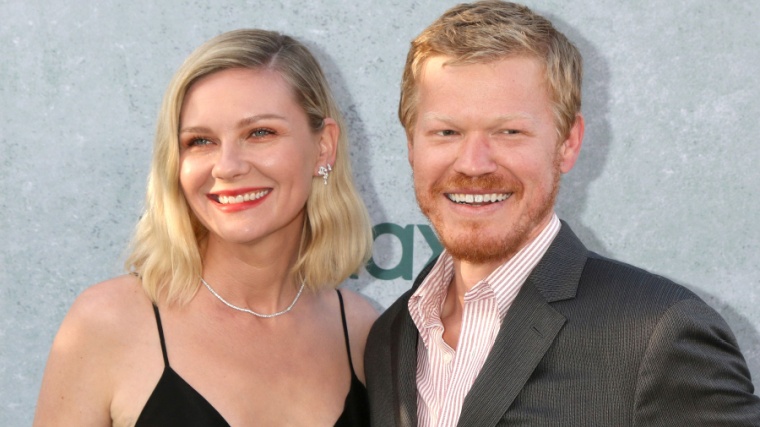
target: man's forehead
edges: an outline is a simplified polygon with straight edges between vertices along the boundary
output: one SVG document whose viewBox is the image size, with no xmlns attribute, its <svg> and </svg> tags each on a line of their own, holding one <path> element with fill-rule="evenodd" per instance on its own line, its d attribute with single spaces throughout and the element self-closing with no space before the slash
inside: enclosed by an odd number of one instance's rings
<svg viewBox="0 0 760 427">
<path fill-rule="evenodd" d="M 448 55 L 438 55 L 432 56 L 422 63 L 416 78 L 418 84 L 428 80 L 439 78 L 446 75 L 458 74 L 460 72 L 464 73 L 476 68 L 483 70 L 491 69 L 496 73 L 504 63 L 520 63 L 529 70 L 530 80 L 534 76 L 538 76 L 541 83 L 547 82 L 546 67 L 544 63 L 533 55 L 522 54 L 520 55 L 507 55 L 494 58 L 475 60 L 464 60 Z M 515 75 L 510 72 L 510 76 Z"/>
<path fill-rule="evenodd" d="M 542 59 L 533 54 L 527 53 L 511 53 L 505 55 L 461 58 L 450 55 L 440 54 L 431 55 L 419 64 L 417 72 L 417 81 L 421 81 L 424 77 L 426 73 L 433 71 L 456 69 L 456 67 L 465 67 L 469 65 L 495 65 L 505 60 L 518 59 L 523 59 L 535 63 L 540 69 L 543 74 L 546 70 L 546 64 Z"/>
</svg>

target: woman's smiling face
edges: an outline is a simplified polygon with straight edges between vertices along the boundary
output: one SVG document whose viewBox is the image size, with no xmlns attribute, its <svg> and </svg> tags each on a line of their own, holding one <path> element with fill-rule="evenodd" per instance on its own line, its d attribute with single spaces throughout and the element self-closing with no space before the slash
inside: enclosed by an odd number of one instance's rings
<svg viewBox="0 0 760 427">
<path fill-rule="evenodd" d="M 322 164 L 320 142 L 325 129 L 315 132 L 310 129 L 306 114 L 298 103 L 291 87 L 276 71 L 264 68 L 258 69 L 234 68 L 213 73 L 198 80 L 187 91 L 181 110 L 179 131 L 180 151 L 180 184 L 185 197 L 194 214 L 212 235 L 224 241 L 239 243 L 254 243 L 271 237 L 284 238 L 298 238 L 301 232 L 305 206 L 316 170 Z"/>
</svg>

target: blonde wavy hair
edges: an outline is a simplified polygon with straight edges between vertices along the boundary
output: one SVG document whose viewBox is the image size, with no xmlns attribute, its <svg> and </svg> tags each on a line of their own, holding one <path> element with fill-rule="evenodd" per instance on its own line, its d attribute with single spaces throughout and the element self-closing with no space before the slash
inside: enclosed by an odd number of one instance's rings
<svg viewBox="0 0 760 427">
<path fill-rule="evenodd" d="M 552 102 L 558 136 L 562 141 L 566 138 L 581 108 L 582 58 L 576 47 L 546 19 L 522 5 L 496 0 L 485 0 L 467 4 L 460 4 L 451 8 L 422 32 L 411 44 L 402 78 L 399 118 L 409 138 L 412 134 L 416 119 L 417 87 L 419 75 L 426 61 L 433 56 L 447 56 L 452 58 L 446 64 L 464 64 L 485 63 L 513 56 L 530 56 L 544 63 L 550 98 Z"/>
<path fill-rule="evenodd" d="M 369 218 L 365 207 L 354 186 L 350 164 L 346 126 L 318 62 L 304 45 L 289 36 L 275 32 L 252 29 L 241 29 L 221 34 L 200 46 L 185 60 L 172 79 L 164 96 L 158 119 L 152 162 L 147 188 L 144 212 L 136 227 L 130 247 L 131 251 L 125 263 L 127 270 L 141 278 L 144 289 L 153 302 L 163 301 L 170 304 L 188 302 L 198 289 L 202 266 L 201 252 L 208 232 L 189 208 L 179 184 L 180 161 L 178 132 L 181 108 L 185 94 L 195 81 L 212 73 L 231 68 L 268 69 L 275 70 L 290 84 L 314 132 L 321 131 L 325 118 L 334 118 L 340 129 L 336 159 L 326 187 L 319 176 L 312 181 L 311 192 L 306 204 L 306 217 L 300 244 L 301 249 L 292 271 L 297 283 L 304 282 L 311 289 L 334 287 L 360 268 L 370 256 L 372 240 Z"/>
</svg>

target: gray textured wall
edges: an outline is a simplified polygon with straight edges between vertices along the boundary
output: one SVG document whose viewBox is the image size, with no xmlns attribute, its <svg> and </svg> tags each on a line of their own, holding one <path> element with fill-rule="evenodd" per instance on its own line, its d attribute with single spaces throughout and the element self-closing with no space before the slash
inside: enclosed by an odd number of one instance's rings
<svg viewBox="0 0 760 427">
<path fill-rule="evenodd" d="M 88 285 L 120 273 L 124 248 L 141 208 L 157 107 L 170 75 L 193 48 L 220 32 L 241 27 L 259 27 L 287 32 L 307 43 L 322 61 L 350 124 L 353 162 L 361 190 L 376 224 L 388 222 L 403 226 L 427 223 L 414 204 L 402 130 L 395 117 L 399 78 L 409 40 L 455 1 L 393 0 L 382 2 L 278 0 L 194 2 L 137 0 L 118 2 L 0 0 L 0 237 L 0 426 L 30 425 L 46 355 L 57 327 L 75 296 Z M 550 18 L 579 46 L 586 60 L 584 112 L 587 118 L 587 135 L 579 164 L 564 180 L 558 210 L 591 249 L 673 278 L 701 295 L 723 315 L 735 331 L 750 366 L 756 386 L 760 385 L 760 228 L 756 222 L 759 202 L 760 128 L 760 39 L 754 29 L 760 20 L 760 2 L 743 0 L 597 1 L 534 0 L 527 3 Z M 376 263 L 384 269 L 412 260 L 415 275 L 432 252 L 418 228 L 413 229 L 414 241 L 403 254 L 399 240 L 388 234 L 377 238 Z M 411 283 L 406 279 L 380 280 L 365 272 L 349 283 L 384 308 Z"/>
</svg>

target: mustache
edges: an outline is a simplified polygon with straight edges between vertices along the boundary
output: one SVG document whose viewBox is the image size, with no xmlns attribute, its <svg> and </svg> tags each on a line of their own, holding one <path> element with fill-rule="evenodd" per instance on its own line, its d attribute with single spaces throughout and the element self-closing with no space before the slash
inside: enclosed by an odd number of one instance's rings
<svg viewBox="0 0 760 427">
<path fill-rule="evenodd" d="M 474 190 L 474 189 L 488 191 L 502 191 L 508 189 L 514 189 L 520 187 L 516 180 L 505 177 L 492 174 L 480 176 L 469 176 L 459 173 L 454 174 L 434 184 L 432 188 L 433 192 L 437 193 L 446 192 L 446 190 L 464 188 Z"/>
</svg>

